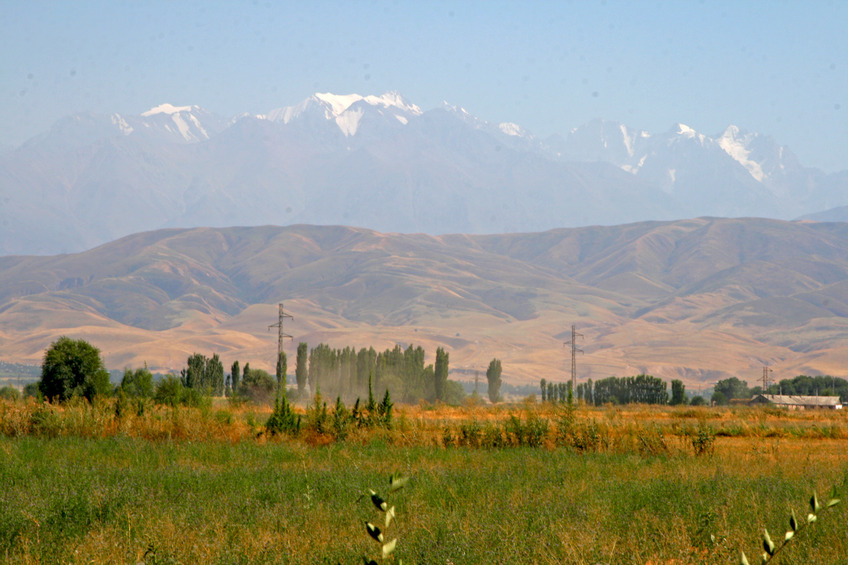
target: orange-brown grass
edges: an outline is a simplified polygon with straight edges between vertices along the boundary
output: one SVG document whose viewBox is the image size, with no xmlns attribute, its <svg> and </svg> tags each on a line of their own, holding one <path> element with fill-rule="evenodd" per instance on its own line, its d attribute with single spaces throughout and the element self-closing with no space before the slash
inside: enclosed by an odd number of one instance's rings
<svg viewBox="0 0 848 565">
<path fill-rule="evenodd" d="M 413 477 L 407 488 L 391 497 L 397 508 L 398 555 L 407 563 L 536 563 L 713 564 L 737 562 L 739 549 L 755 555 L 763 526 L 781 535 L 791 508 L 800 514 L 813 488 L 823 495 L 833 485 L 848 488 L 848 439 L 840 432 L 831 437 L 810 432 L 816 429 L 845 430 L 846 414 L 835 412 L 788 413 L 738 408 L 683 408 L 636 406 L 567 409 L 538 403 L 490 406 L 397 406 L 391 428 L 353 428 L 345 442 L 310 429 L 305 406 L 296 408 L 305 421 L 298 437 L 270 436 L 262 430 L 271 408 L 218 401 L 201 408 L 166 408 L 146 405 L 143 412 L 115 416 L 115 401 L 49 406 L 32 402 L 0 403 L 0 545 L 2 560 L 14 563 L 355 563 L 379 547 L 364 534 L 363 521 L 377 519 L 368 499 L 357 501 L 367 487 L 383 492 L 386 475 L 395 469 Z M 838 506 L 786 553 L 787 562 L 837 563 L 848 551 L 845 508 Z M 476 422 L 498 432 L 505 442 L 514 421 L 547 421 L 546 440 L 538 447 L 467 448 L 457 438 L 446 448 L 444 431 L 458 432 Z M 691 436 L 700 426 L 732 432 L 714 437 L 714 451 L 696 457 Z M 560 425 L 583 431 L 593 427 L 603 440 L 590 450 L 560 436 Z"/>
</svg>

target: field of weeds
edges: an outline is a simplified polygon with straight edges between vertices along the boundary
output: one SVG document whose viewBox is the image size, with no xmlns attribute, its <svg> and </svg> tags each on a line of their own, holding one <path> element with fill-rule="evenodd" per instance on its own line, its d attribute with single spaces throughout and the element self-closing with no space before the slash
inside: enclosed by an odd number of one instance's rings
<svg viewBox="0 0 848 565">
<path fill-rule="evenodd" d="M 791 510 L 804 517 L 813 490 L 824 498 L 834 485 L 843 499 L 848 491 L 848 418 L 841 412 L 788 412 L 758 409 L 677 408 L 636 406 L 570 409 L 539 404 L 396 407 L 389 426 L 350 426 L 341 440 L 330 427 L 317 429 L 310 413 L 298 408 L 304 421 L 297 435 L 271 435 L 264 430 L 271 409 L 217 402 L 206 408 L 167 408 L 147 405 L 118 409 L 114 401 L 56 406 L 20 401 L 0 404 L 0 562 L 19 563 L 362 563 L 362 555 L 379 560 L 379 545 L 367 536 L 363 522 L 379 518 L 364 491 L 384 492 L 388 475 L 396 470 L 411 478 L 407 486 L 389 498 L 396 508 L 397 557 L 408 563 L 738 563 L 740 548 L 751 557 L 759 556 L 763 527 L 782 540 Z M 781 554 L 779 563 L 844 563 L 848 550 L 848 512 L 844 503 L 826 511 Z"/>
</svg>

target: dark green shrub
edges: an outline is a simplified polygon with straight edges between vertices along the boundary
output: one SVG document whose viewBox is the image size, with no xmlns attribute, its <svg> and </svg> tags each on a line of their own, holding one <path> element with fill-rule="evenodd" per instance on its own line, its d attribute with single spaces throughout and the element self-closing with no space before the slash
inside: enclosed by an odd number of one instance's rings
<svg viewBox="0 0 848 565">
<path fill-rule="evenodd" d="M 301 417 L 294 412 L 288 402 L 286 395 L 282 394 L 276 399 L 274 410 L 265 425 L 266 431 L 273 435 L 282 434 L 295 436 L 299 433 L 301 424 Z"/>
<path fill-rule="evenodd" d="M 352 418 L 351 414 L 339 397 L 337 397 L 337 400 L 332 412 L 331 424 L 332 426 L 332 433 L 337 441 L 343 441 L 347 438 Z"/>
<path fill-rule="evenodd" d="M 174 407 L 182 403 L 184 396 L 184 388 L 179 378 L 173 375 L 169 374 L 157 383 L 154 392 L 154 400 L 157 404 L 161 404 Z"/>
</svg>

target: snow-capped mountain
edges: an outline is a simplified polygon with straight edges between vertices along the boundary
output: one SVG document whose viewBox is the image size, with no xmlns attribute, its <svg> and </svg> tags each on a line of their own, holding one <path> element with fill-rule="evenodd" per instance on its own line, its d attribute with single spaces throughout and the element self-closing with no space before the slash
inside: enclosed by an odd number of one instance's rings
<svg viewBox="0 0 848 565">
<path fill-rule="evenodd" d="M 323 117 L 323 120 L 335 122 L 341 132 L 348 137 L 356 135 L 364 115 L 392 118 L 401 124 L 406 125 L 411 117 L 421 116 L 422 112 L 418 106 L 408 103 L 398 92 L 389 92 L 379 96 L 362 96 L 357 94 L 337 95 L 330 93 L 317 93 L 295 106 L 283 107 L 271 111 L 266 115 L 257 117 L 287 124 L 299 119 L 308 119 L 307 116 Z"/>
<path fill-rule="evenodd" d="M 770 138 L 731 126 L 717 136 L 706 136 L 681 123 L 660 134 L 634 130 L 621 123 L 594 120 L 560 137 L 540 140 L 516 123 L 491 123 L 447 102 L 426 112 L 394 91 L 380 95 L 316 93 L 296 105 L 280 107 L 259 115 L 242 114 L 227 121 L 196 106 L 158 105 L 140 114 L 78 114 L 59 121 L 48 131 L 0 157 L 0 254 L 78 251 L 131 233 L 156 228 L 300 223 L 353 225 L 394 232 L 465 233 L 516 232 L 592 224 L 609 224 L 699 216 L 769 216 L 785 219 L 848 204 L 847 176 L 802 168 L 790 151 Z"/>
<path fill-rule="evenodd" d="M 212 136 L 220 132 L 225 126 L 224 120 L 197 106 L 173 106 L 167 102 L 142 113 L 140 117 L 127 119 L 117 114 L 112 114 L 112 120 L 121 130 L 124 135 L 130 135 L 138 130 L 145 133 L 163 135 L 170 140 L 181 141 L 189 143 L 208 140 Z"/>
</svg>

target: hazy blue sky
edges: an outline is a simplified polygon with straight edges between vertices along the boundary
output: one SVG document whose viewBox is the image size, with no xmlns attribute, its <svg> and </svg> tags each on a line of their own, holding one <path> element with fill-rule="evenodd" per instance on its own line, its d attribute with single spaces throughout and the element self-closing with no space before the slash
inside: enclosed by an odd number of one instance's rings
<svg viewBox="0 0 848 565">
<path fill-rule="evenodd" d="M 680 121 L 709 136 L 721 132 L 728 124 L 770 135 L 793 150 L 806 165 L 832 170 L 848 168 L 848 1 L 764 2 L 605 1 L 545 2 L 309 1 L 158 2 L 145 0 L 67 1 L 0 0 L 0 143 L 17 144 L 46 129 L 58 118 L 79 111 L 138 114 L 160 103 L 196 104 L 226 117 L 242 112 L 259 113 L 297 103 L 315 92 L 377 94 L 394 89 L 426 111 L 445 100 L 491 122 L 516 122 L 540 137 L 564 133 L 598 116 L 657 133 Z"/>
</svg>

